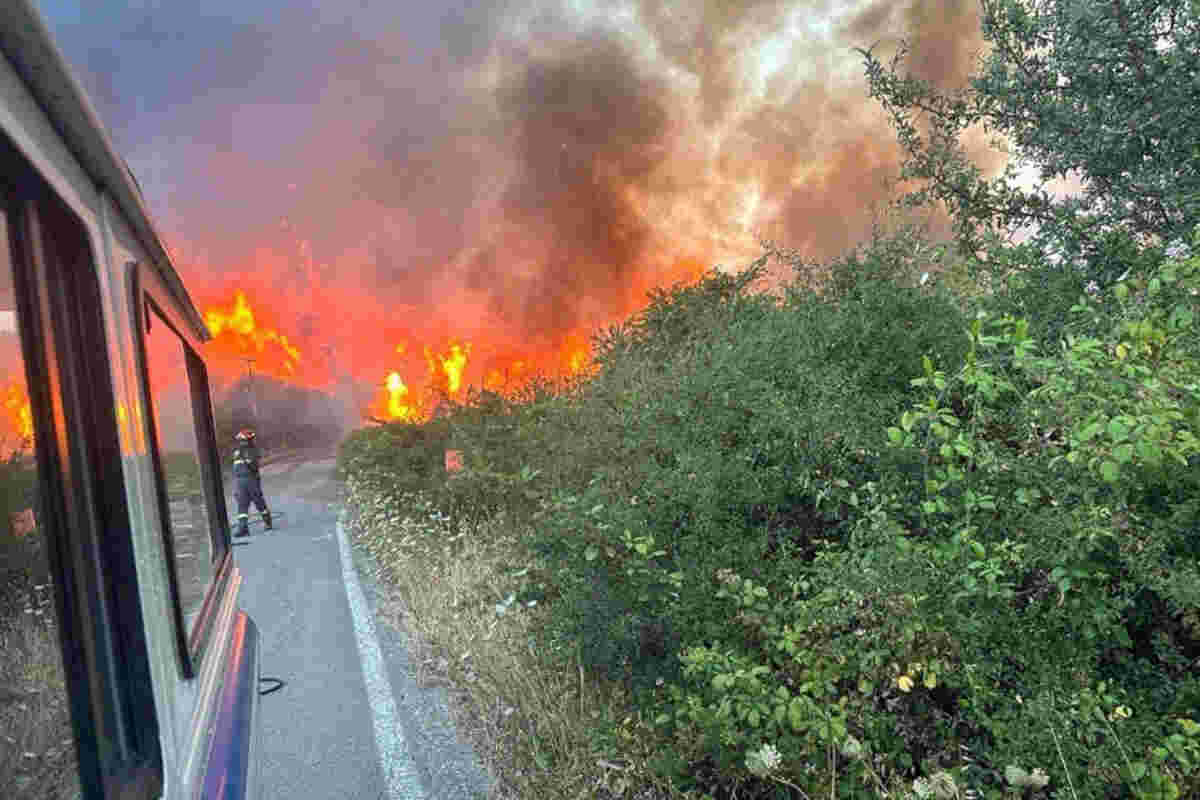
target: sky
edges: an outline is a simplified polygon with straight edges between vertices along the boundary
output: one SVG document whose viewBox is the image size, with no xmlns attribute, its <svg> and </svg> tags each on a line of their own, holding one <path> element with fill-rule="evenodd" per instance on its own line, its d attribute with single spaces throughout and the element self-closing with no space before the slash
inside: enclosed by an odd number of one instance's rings
<svg viewBox="0 0 1200 800">
<path fill-rule="evenodd" d="M 876 46 L 886 56 L 903 38 L 911 44 L 910 69 L 943 87 L 961 85 L 982 49 L 976 6 L 971 0 L 616 0 L 454 0 L 444 3 L 367 0 L 210 0 L 206 3 L 34 0 L 140 183 L 164 241 L 202 309 L 230 314 L 241 290 L 255 313 L 264 367 L 302 383 L 324 385 L 343 372 L 382 386 L 394 370 L 409 384 L 449 379 L 439 361 L 456 342 L 469 355 L 468 378 L 475 383 L 535 363 L 553 371 L 572 359 L 591 333 L 639 309 L 649 288 L 692 278 L 711 266 L 734 270 L 752 261 L 765 238 L 818 259 L 836 256 L 868 235 L 872 213 L 888 201 L 901 156 L 881 108 L 868 97 L 858 47 Z M 999 169 L 1002 159 L 979 141 L 969 149 L 987 170 Z M 297 357 L 270 359 L 285 341 Z"/>
</svg>

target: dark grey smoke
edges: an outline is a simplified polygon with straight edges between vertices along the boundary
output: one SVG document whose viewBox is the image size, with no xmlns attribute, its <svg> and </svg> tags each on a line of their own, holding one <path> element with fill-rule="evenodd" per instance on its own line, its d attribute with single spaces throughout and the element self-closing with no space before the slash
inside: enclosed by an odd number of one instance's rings
<svg viewBox="0 0 1200 800">
<path fill-rule="evenodd" d="M 60 19 L 55 32 L 82 73 L 139 177 L 197 295 L 226 297 L 235 275 L 262 277 L 282 315 L 280 328 L 309 355 L 332 338 L 346 352 L 363 346 L 355 332 L 389 314 L 417 339 L 432 332 L 479 333 L 509 342 L 555 341 L 567 332 L 630 310 L 671 259 L 688 256 L 732 266 L 751 258 L 762 234 L 818 258 L 836 255 L 868 234 L 873 209 L 887 202 L 900 158 L 893 133 L 866 88 L 852 48 L 878 43 L 885 52 L 907 37 L 916 73 L 947 88 L 962 82 L 980 45 L 976 4 L 967 0 L 882 0 L 859 3 L 836 19 L 828 0 L 639 0 L 598 4 L 593 16 L 571 10 L 588 4 L 457 0 L 448 4 L 378 0 L 251 3 L 217 0 L 202 5 L 144 3 L 140 8 L 88 6 L 76 20 Z M 762 85 L 750 53 L 789 30 L 797 38 L 778 42 Z M 973 151 L 988 169 L 999 166 L 999 157 L 973 142 Z M 332 288 L 363 298 L 330 306 Z"/>
</svg>

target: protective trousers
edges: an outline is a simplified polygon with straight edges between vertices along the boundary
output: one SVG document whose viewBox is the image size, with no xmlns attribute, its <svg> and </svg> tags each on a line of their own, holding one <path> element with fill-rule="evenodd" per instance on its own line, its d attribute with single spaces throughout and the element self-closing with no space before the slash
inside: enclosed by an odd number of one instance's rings
<svg viewBox="0 0 1200 800">
<path fill-rule="evenodd" d="M 249 507 L 252 502 L 262 515 L 267 530 L 272 529 L 272 518 L 261 489 L 261 485 L 258 477 L 245 477 L 236 479 L 235 488 L 235 498 L 237 506 L 237 536 L 249 536 Z"/>
</svg>

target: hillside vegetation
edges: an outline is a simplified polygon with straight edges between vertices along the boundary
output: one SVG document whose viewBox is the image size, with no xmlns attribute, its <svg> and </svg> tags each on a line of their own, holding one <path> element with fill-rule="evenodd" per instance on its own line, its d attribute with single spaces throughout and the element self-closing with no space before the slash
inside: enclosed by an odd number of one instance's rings
<svg viewBox="0 0 1200 800">
<path fill-rule="evenodd" d="M 819 294 L 806 287 L 813 268 L 791 257 L 797 280 L 776 296 L 750 290 L 763 265 L 654 294 L 644 312 L 595 340 L 595 372 L 570 384 L 537 383 L 516 399 L 483 393 L 426 425 L 394 424 L 352 434 L 339 453 L 351 490 L 352 526 L 407 602 L 409 621 L 433 643 L 493 742 L 503 786 L 523 797 L 683 796 L 701 797 L 1180 798 L 1200 796 L 1200 262 L 1192 167 L 1154 160 L 1200 152 L 1200 134 L 1178 97 L 1180 75 L 1196 86 L 1196 13 L 1189 3 L 1037 4 L 985 1 L 985 36 L 998 45 L 967 92 L 948 98 L 863 51 L 871 90 L 892 113 L 908 156 L 904 176 L 926 182 L 907 204 L 942 203 L 956 221 L 955 241 L 936 247 L 911 228 L 896 225 L 831 265 Z M 1054 172 L 1072 168 L 1102 190 L 1063 204 L 978 175 L 952 143 L 963 126 L 981 121 L 1011 135 L 1018 154 Z M 1145 119 L 1145 143 L 1100 133 Z M 1034 220 L 1035 235 L 1016 245 L 1003 230 Z M 443 450 L 461 450 L 465 471 L 446 476 Z M 1056 98 L 1029 88 L 1042 78 L 1059 87 Z M 1098 136 L 1066 141 L 1067 126 Z"/>
</svg>

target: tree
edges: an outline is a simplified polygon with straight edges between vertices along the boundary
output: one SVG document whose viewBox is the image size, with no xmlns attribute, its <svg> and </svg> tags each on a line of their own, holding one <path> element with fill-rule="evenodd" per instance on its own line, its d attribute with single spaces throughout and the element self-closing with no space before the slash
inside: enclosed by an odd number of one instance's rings
<svg viewBox="0 0 1200 800">
<path fill-rule="evenodd" d="M 920 187 L 903 198 L 905 206 L 941 202 L 953 218 L 957 242 L 966 253 L 979 253 L 992 237 L 1034 225 L 1038 242 L 1067 259 L 1086 262 L 1096 274 L 1098 257 L 1118 239 L 1146 244 L 1186 238 L 1200 216 L 1200 66 L 1200 2 L 1188 0 L 981 0 L 983 35 L 990 48 L 964 89 L 945 93 L 904 71 L 905 47 L 885 66 L 870 49 L 862 49 L 870 92 L 888 110 L 905 154 L 901 178 L 916 181 Z M 1007 143 L 1014 157 L 1002 175 L 988 181 L 960 145 L 960 135 L 975 124 Z M 1034 165 L 1043 180 L 1073 175 L 1083 180 L 1083 194 L 1057 202 L 1043 189 L 1023 190 L 1014 181 L 1018 164 Z"/>
</svg>

